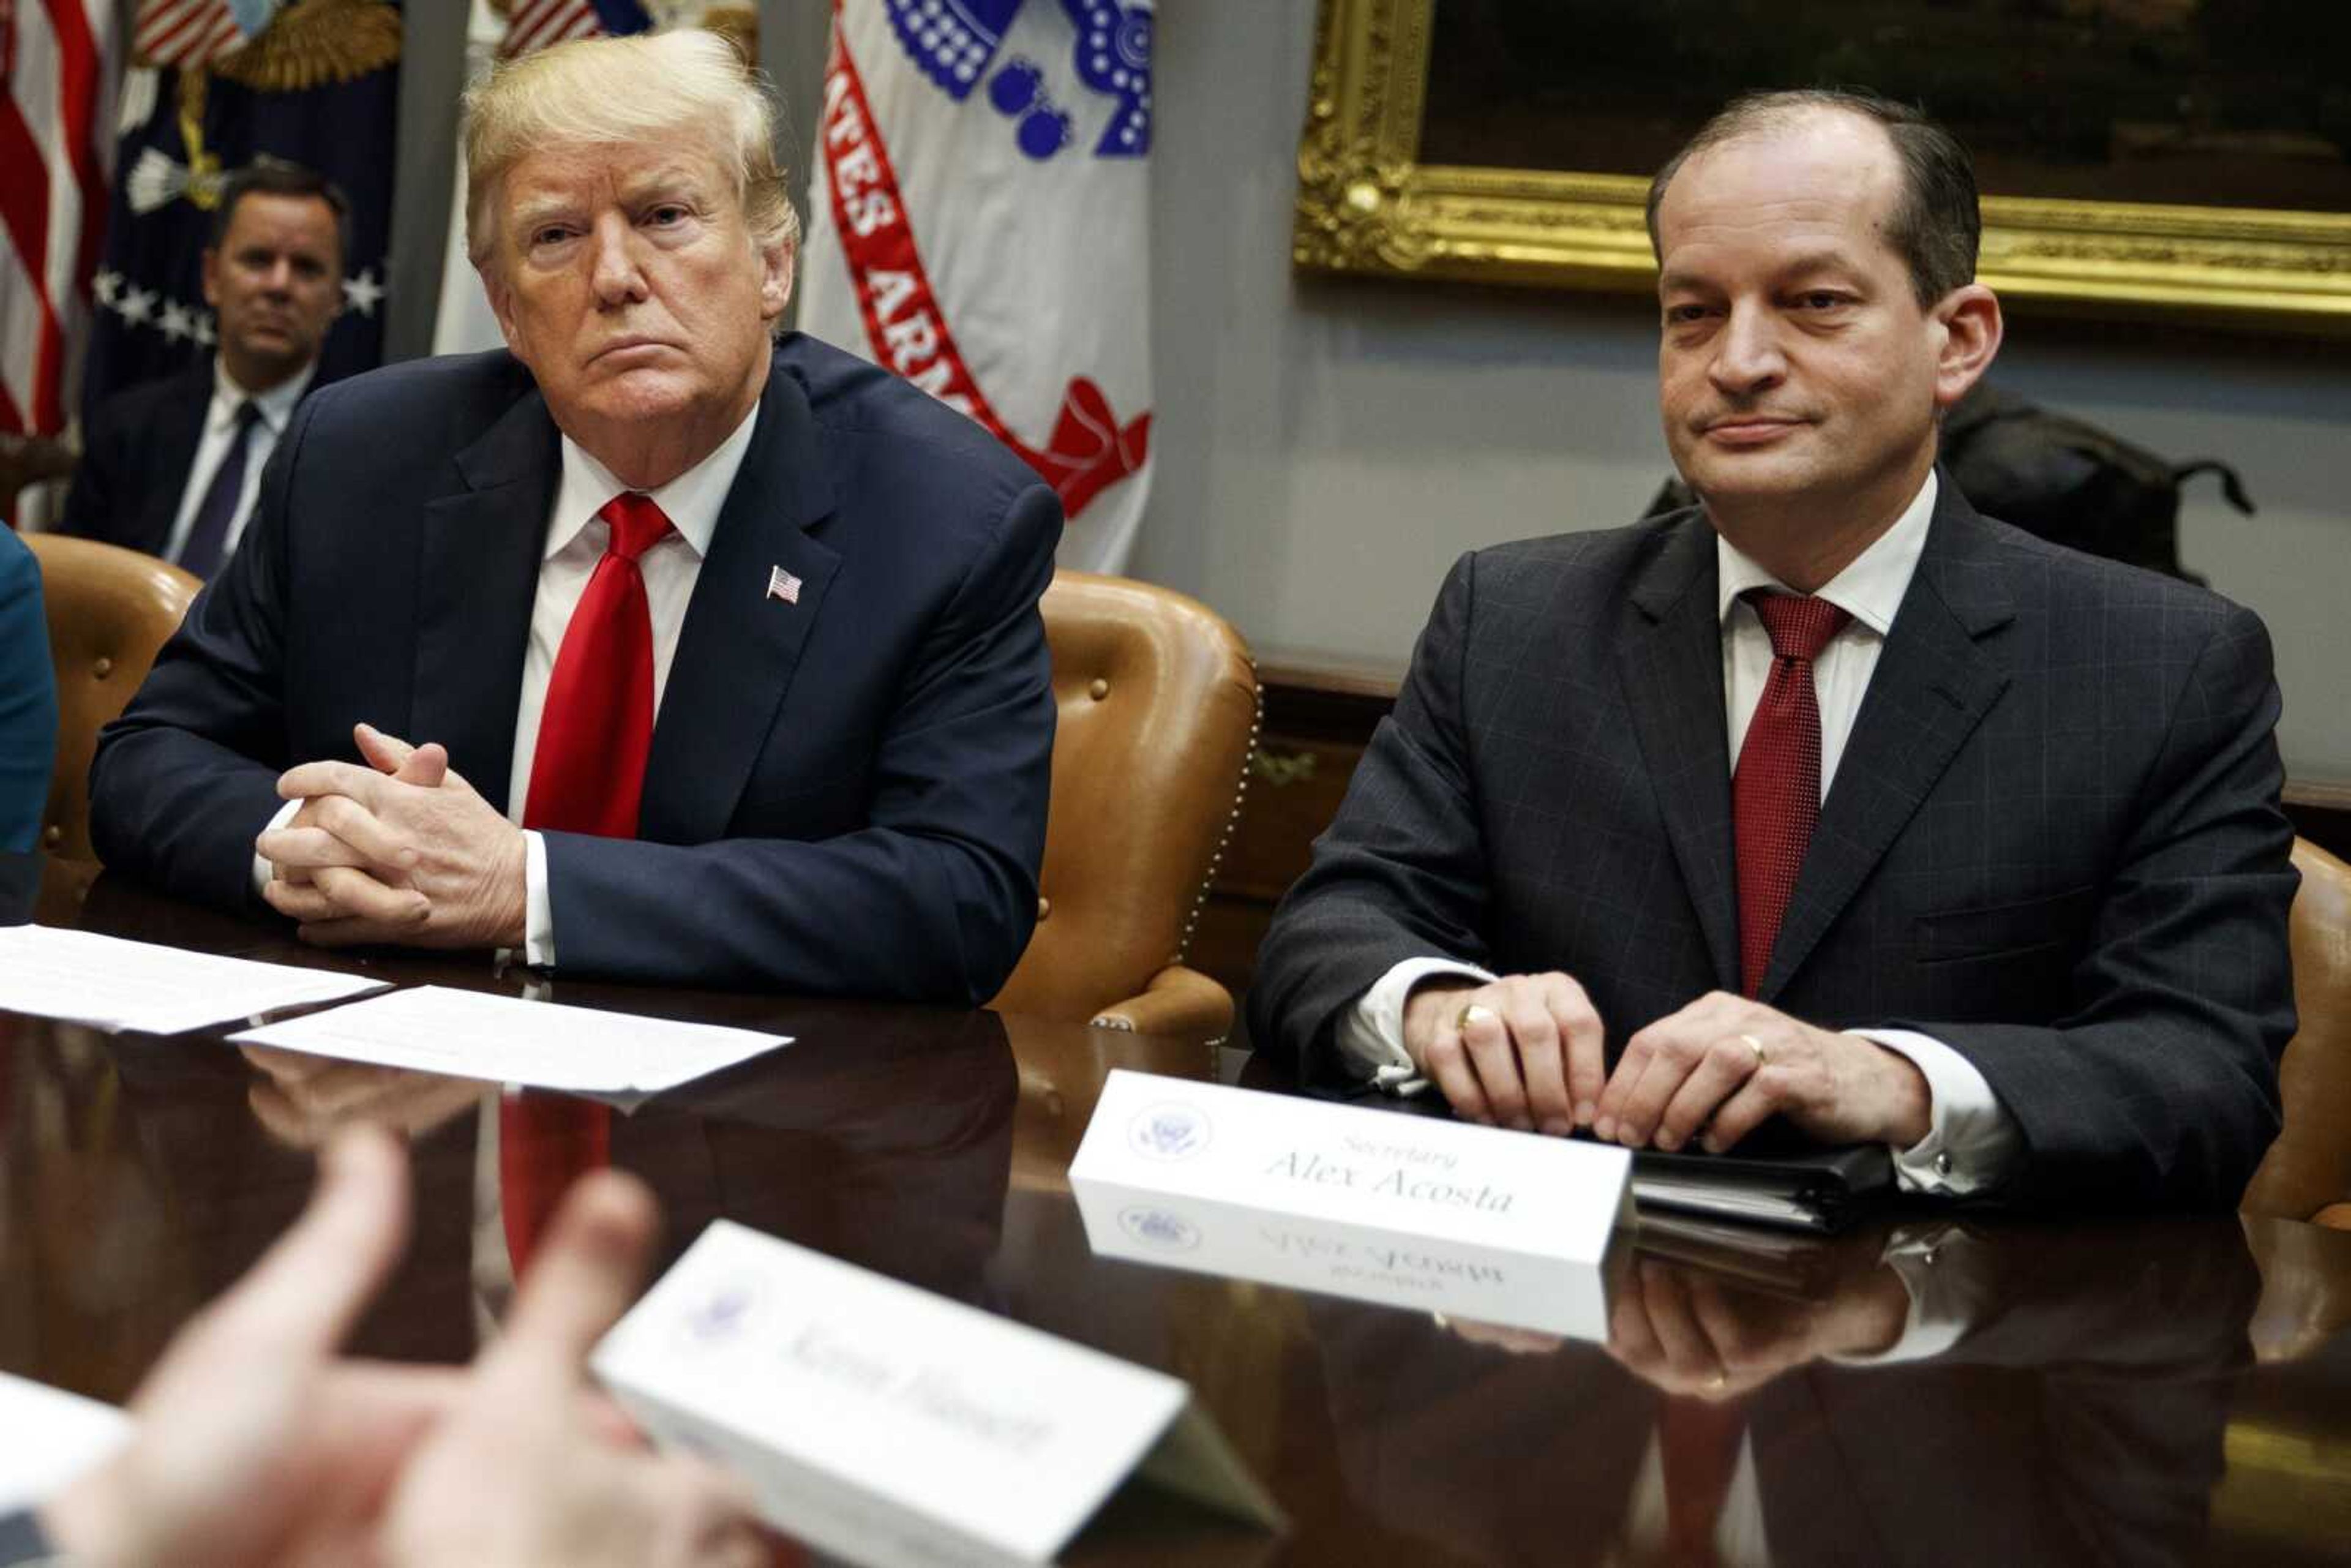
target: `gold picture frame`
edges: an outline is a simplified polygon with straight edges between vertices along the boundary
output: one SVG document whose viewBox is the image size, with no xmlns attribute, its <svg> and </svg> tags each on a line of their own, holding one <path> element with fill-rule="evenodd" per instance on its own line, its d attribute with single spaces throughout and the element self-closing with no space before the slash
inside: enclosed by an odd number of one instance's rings
<svg viewBox="0 0 2351 1568">
<path fill-rule="evenodd" d="M 1635 292 L 1654 287 L 1655 269 L 1645 225 L 1646 179 L 1624 174 L 1422 164 L 1419 159 L 1436 0 L 1319 0 L 1313 75 L 1299 153 L 1292 262 L 1301 270 Z M 2166 319 L 2304 335 L 2351 336 L 2351 214 L 1985 195 L 1980 277 L 2011 304 L 2094 316 Z"/>
</svg>

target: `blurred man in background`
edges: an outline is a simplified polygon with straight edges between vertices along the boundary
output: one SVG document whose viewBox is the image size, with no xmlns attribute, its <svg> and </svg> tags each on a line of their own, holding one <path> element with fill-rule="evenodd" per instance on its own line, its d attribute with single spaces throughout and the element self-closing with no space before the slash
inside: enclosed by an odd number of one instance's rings
<svg viewBox="0 0 2351 1568">
<path fill-rule="evenodd" d="M 179 373 L 129 388 L 99 406 L 85 434 L 83 454 L 58 530 L 162 557 L 207 580 L 235 549 L 253 508 L 263 467 L 314 376 L 321 346 L 342 302 L 349 204 L 327 178 L 298 164 L 265 156 L 231 175 L 224 184 L 202 273 L 205 299 L 214 308 L 218 351 Z"/>
</svg>

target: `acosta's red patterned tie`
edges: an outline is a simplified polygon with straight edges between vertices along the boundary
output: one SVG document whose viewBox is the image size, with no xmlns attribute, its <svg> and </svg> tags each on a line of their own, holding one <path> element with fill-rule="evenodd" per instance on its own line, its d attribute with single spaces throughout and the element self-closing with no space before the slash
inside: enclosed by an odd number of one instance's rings
<svg viewBox="0 0 2351 1568">
<path fill-rule="evenodd" d="M 524 827 L 631 839 L 637 831 L 643 774 L 653 727 L 653 643 L 647 598 L 637 558 L 671 530 L 670 522 L 650 497 L 632 491 L 614 497 L 598 514 L 610 526 L 610 541 L 565 630 L 543 705 L 523 819 Z M 560 1095 L 526 1093 L 501 1103 L 500 1156 L 503 1218 L 515 1276 L 520 1280 L 538 1236 L 573 1179 L 609 1161 L 610 1113 L 602 1106 Z"/>
<path fill-rule="evenodd" d="M 1765 688 L 1746 733 L 1733 779 L 1735 848 L 1740 913 L 1741 987 L 1745 995 L 1757 995 L 1817 820 L 1821 795 L 1821 724 L 1813 677 L 1813 660 L 1851 617 L 1823 599 L 1757 591 L 1744 596 L 1761 619 L 1772 643 L 1774 658 Z"/>
</svg>

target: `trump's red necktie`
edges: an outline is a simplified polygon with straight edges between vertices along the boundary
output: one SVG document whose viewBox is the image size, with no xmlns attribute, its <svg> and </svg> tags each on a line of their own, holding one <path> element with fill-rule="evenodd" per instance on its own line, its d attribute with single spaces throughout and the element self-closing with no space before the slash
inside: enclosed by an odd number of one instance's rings
<svg viewBox="0 0 2351 1568">
<path fill-rule="evenodd" d="M 566 628 L 545 696 L 523 817 L 524 827 L 621 838 L 635 837 L 654 711 L 652 629 L 639 557 L 670 530 L 670 522 L 651 497 L 632 491 L 614 497 L 598 513 L 610 528 L 610 541 Z M 520 1280 L 537 1239 L 573 1178 L 608 1161 L 610 1114 L 602 1106 L 560 1095 L 527 1093 L 501 1103 L 500 1156 L 503 1218 L 515 1276 Z"/>
<path fill-rule="evenodd" d="M 1742 992 L 1751 997 L 1761 989 L 1779 930 L 1818 818 L 1821 791 L 1821 727 L 1813 662 L 1849 619 L 1847 612 L 1825 601 L 1808 596 L 1759 591 L 1745 595 L 1771 638 L 1774 657 L 1765 688 L 1746 733 L 1732 780 Z"/>
</svg>

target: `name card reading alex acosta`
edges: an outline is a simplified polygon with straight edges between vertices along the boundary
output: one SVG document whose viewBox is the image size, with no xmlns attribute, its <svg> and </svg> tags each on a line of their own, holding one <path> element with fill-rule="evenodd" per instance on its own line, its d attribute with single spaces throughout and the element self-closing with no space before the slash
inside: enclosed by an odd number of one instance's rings
<svg viewBox="0 0 2351 1568">
<path fill-rule="evenodd" d="M 1050 1561 L 1130 1475 L 1252 1523 L 1284 1529 L 1279 1510 L 1238 1459 L 1182 1382 L 724 1220 L 714 1223 L 600 1344 L 591 1364 L 608 1389 L 653 1437 L 721 1462 L 756 1490 L 768 1522 L 812 1547 L 875 1568 L 1035 1564 Z"/>
<path fill-rule="evenodd" d="M 1069 1174 L 1093 1249 L 1124 1259 L 1593 1340 L 1606 1336 L 1607 1311 L 1603 1266 L 1614 1229 L 1631 1219 L 1628 1150 L 1121 1071 L 1112 1072 Z"/>
</svg>

